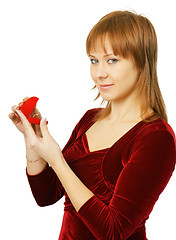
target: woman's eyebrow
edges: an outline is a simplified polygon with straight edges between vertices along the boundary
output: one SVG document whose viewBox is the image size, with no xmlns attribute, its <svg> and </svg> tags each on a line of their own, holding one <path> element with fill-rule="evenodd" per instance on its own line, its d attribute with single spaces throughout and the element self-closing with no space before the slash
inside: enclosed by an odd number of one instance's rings
<svg viewBox="0 0 176 240">
<path fill-rule="evenodd" d="M 110 54 L 106 54 L 102 57 L 105 57 L 110 56 L 115 54 L 111 53 L 108 53 Z M 95 56 L 93 55 L 87 55 L 90 57 L 94 57 L 95 59 Z"/>
</svg>

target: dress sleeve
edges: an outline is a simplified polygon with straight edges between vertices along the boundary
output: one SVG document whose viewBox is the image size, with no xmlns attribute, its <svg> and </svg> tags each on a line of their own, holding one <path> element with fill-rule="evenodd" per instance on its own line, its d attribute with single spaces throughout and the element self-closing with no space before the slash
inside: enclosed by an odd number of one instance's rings
<svg viewBox="0 0 176 240">
<path fill-rule="evenodd" d="M 36 175 L 29 175 L 26 168 L 26 172 L 29 184 L 33 195 L 38 205 L 42 207 L 43 206 L 47 206 L 55 203 L 56 202 L 61 199 L 64 194 L 65 191 L 59 179 L 53 169 L 47 164 L 46 168 L 40 173 Z M 73 143 L 76 138 L 77 134 L 87 115 L 89 115 L 90 111 L 89 109 L 82 117 L 79 121 L 74 128 L 70 137 L 64 148 L 63 147 L 62 152 L 63 156 L 67 148 Z"/>
<path fill-rule="evenodd" d="M 78 212 L 78 214 L 82 220 L 98 240 L 114 240 L 127 239 L 130 235 L 134 233 L 136 229 L 140 227 L 140 224 L 148 218 L 159 196 L 166 186 L 170 178 L 175 167 L 176 155 L 175 139 L 174 139 L 172 134 L 165 130 L 158 130 L 149 133 L 141 138 L 135 146 L 132 151 L 128 162 L 122 171 L 116 183 L 112 197 L 108 206 L 99 199 L 95 195 L 82 205 Z"/>
<path fill-rule="evenodd" d="M 55 173 L 51 167 L 47 164 L 46 168 L 40 173 L 36 175 L 29 175 L 26 169 L 26 172 L 28 180 L 32 193 L 37 204 L 42 207 L 45 206 L 47 206 L 53 204 L 60 199 L 61 199 L 64 194 L 64 189 L 60 181 L 57 177 Z"/>
</svg>

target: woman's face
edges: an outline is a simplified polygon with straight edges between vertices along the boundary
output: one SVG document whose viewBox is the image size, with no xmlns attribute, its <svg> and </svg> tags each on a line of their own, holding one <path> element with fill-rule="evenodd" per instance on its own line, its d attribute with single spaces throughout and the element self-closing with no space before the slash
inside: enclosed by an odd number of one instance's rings
<svg viewBox="0 0 176 240">
<path fill-rule="evenodd" d="M 95 84 L 98 89 L 101 96 L 104 100 L 111 101 L 121 100 L 126 98 L 132 94 L 136 94 L 136 90 L 135 85 L 137 80 L 138 72 L 133 63 L 132 60 L 123 58 L 119 56 L 115 56 L 109 41 L 106 39 L 105 43 L 105 47 L 107 54 L 104 52 L 103 48 L 99 47 L 96 50 L 96 52 L 90 52 L 89 57 L 91 61 L 91 65 L 90 70 L 91 76 Z"/>
</svg>

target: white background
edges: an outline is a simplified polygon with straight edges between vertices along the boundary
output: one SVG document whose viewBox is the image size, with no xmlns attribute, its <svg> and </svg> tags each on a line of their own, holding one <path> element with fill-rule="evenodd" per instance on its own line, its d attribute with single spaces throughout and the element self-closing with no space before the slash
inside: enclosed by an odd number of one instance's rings
<svg viewBox="0 0 176 240">
<path fill-rule="evenodd" d="M 86 111 L 91 108 L 99 107 L 100 101 L 92 101 L 98 93 L 90 90 L 94 86 L 89 73 L 89 61 L 86 55 L 85 46 L 86 37 L 93 26 L 100 18 L 111 11 L 119 10 L 135 10 L 138 14 L 142 13 L 151 20 L 157 32 L 159 49 L 158 60 L 158 71 L 159 83 L 167 108 L 169 123 L 176 133 L 176 116 L 175 107 L 176 99 L 175 70 L 176 36 L 174 30 L 176 22 L 175 17 L 175 3 L 171 0 L 164 1 L 118 0 L 61 1 L 31 0 L 1 0 L 0 5 L 0 97 L 1 108 L 0 129 L 1 138 L 0 193 L 0 214 L 1 222 L 0 239 L 7 240 L 13 239 L 26 240 L 58 240 L 62 220 L 64 198 L 52 206 L 41 208 L 37 206 L 32 196 L 27 180 L 25 170 L 25 148 L 22 134 L 16 130 L 8 116 L 11 111 L 11 106 L 17 104 L 26 96 L 39 96 L 38 108 L 48 120 L 50 132 L 62 149 L 66 143 L 75 125 Z M 154 208 L 147 225 L 147 236 L 149 240 L 164 239 L 176 240 L 175 224 L 176 206 L 176 175 L 175 171 L 170 181 Z"/>
</svg>

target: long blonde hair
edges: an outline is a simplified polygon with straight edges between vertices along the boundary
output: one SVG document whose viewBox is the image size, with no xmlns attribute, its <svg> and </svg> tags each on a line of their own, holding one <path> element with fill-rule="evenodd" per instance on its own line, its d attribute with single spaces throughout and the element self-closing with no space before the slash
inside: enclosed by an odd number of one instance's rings
<svg viewBox="0 0 176 240">
<path fill-rule="evenodd" d="M 132 12 L 126 11 L 115 11 L 108 14 L 101 18 L 98 22 L 92 29 L 88 35 L 86 42 L 86 50 L 89 55 L 91 50 L 95 50 L 97 45 L 98 41 L 100 41 L 106 53 L 105 44 L 105 39 L 107 35 L 110 42 L 115 55 L 117 54 L 125 58 L 132 58 L 136 66 L 139 71 L 139 76 L 136 87 L 137 87 L 141 101 L 142 113 L 141 117 L 145 122 L 149 122 L 159 118 L 161 118 L 165 121 L 168 122 L 166 111 L 166 107 L 159 87 L 157 73 L 157 38 L 155 30 L 153 26 L 149 20 L 145 17 Z M 110 113 L 111 109 L 111 102 L 108 101 L 105 108 L 104 108 L 96 115 L 94 121 L 99 120 L 104 118 Z M 149 107 L 153 109 L 153 113 L 149 115 L 145 115 Z M 94 100 L 98 99 L 100 96 L 99 92 L 97 96 Z M 104 99 L 101 104 L 105 102 Z M 96 85 L 92 88 L 95 89 Z"/>
</svg>

